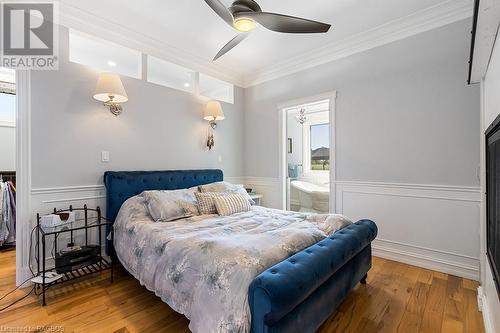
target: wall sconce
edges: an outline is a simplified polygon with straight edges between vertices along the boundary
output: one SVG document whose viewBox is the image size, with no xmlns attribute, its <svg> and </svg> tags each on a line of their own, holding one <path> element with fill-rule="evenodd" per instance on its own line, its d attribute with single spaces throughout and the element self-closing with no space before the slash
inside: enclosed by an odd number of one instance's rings
<svg viewBox="0 0 500 333">
<path fill-rule="evenodd" d="M 217 127 L 217 121 L 225 118 L 220 102 L 216 101 L 211 101 L 207 103 L 204 114 L 204 120 L 209 121 L 209 132 L 207 140 L 207 147 L 211 150 L 215 143 L 214 140 L 213 130 Z"/>
<path fill-rule="evenodd" d="M 121 113 L 123 109 L 120 103 L 128 102 L 128 97 L 126 93 L 122 83 L 120 77 L 116 74 L 105 72 L 106 73 L 101 73 L 98 79 L 94 95 L 94 99 L 102 102 L 107 107 L 109 107 L 110 111 L 113 115 L 117 116 Z"/>
</svg>

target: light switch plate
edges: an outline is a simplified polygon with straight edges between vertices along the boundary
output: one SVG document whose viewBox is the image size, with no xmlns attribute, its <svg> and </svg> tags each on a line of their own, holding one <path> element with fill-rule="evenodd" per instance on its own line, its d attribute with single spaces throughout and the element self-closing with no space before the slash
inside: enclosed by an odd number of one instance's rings
<svg viewBox="0 0 500 333">
<path fill-rule="evenodd" d="M 110 161 L 110 158 L 109 151 L 102 151 L 101 154 L 101 161 L 106 163 Z"/>
</svg>

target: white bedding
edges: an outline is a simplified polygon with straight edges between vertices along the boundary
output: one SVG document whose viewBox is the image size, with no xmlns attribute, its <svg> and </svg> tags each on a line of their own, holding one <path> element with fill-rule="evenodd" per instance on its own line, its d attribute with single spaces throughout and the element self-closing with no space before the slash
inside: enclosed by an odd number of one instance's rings
<svg viewBox="0 0 500 333">
<path fill-rule="evenodd" d="M 221 332 L 250 332 L 250 312 L 247 300 L 248 287 L 253 279 L 262 271 L 326 237 L 336 231 L 352 222 L 340 215 L 314 215 L 276 210 L 260 207 L 252 207 L 252 211 L 224 217 L 213 215 L 202 215 L 171 222 L 154 222 L 149 215 L 143 197 L 137 196 L 127 200 L 123 205 L 114 224 L 114 246 L 119 259 L 127 270 L 177 312 L 184 314 L 190 321 L 189 329 L 196 333 Z"/>
</svg>

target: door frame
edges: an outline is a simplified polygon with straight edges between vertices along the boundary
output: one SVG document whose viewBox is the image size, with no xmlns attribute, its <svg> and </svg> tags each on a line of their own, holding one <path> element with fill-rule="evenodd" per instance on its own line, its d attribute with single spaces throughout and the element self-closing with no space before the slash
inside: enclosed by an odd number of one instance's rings
<svg viewBox="0 0 500 333">
<path fill-rule="evenodd" d="M 336 106 L 337 90 L 291 100 L 281 103 L 277 106 L 279 117 L 279 128 L 278 132 L 279 138 L 279 168 L 278 172 L 280 183 L 281 208 L 285 210 L 287 209 L 287 200 L 286 196 L 288 184 L 287 183 L 287 137 L 286 128 L 287 124 L 286 109 L 303 104 L 307 104 L 322 100 L 329 99 L 330 146 L 330 150 L 333 150 L 333 154 L 330 154 L 330 184 L 329 207 L 330 212 L 334 214 L 337 210 L 336 203 L 336 144 L 336 133 L 335 129 L 336 125 Z"/>
<path fill-rule="evenodd" d="M 31 72 L 28 70 L 16 70 L 16 285 L 18 286 L 31 277 L 29 262 L 29 249 L 31 225 L 32 225 L 31 208 Z"/>
</svg>

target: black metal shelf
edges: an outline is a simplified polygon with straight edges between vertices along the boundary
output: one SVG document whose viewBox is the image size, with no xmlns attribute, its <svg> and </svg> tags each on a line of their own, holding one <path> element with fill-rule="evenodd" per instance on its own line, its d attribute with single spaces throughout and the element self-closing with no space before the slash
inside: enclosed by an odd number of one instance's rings
<svg viewBox="0 0 500 333">
<path fill-rule="evenodd" d="M 113 282 L 113 256 L 111 256 L 109 261 L 103 257 L 102 250 L 102 228 L 112 224 L 109 222 L 103 222 L 104 218 L 102 217 L 100 207 L 96 207 L 96 209 L 89 209 L 85 204 L 83 208 L 73 208 L 71 205 L 68 210 L 58 210 L 54 209 L 53 213 L 71 212 L 80 211 L 84 213 L 84 219 L 54 227 L 42 227 L 40 224 L 40 214 L 37 214 L 37 240 L 36 244 L 37 258 L 41 259 L 37 261 L 37 275 L 42 277 L 42 283 L 38 283 L 36 287 L 37 289 L 41 288 L 42 301 L 42 305 L 46 306 L 46 292 L 48 288 L 84 277 L 110 269 L 110 281 Z M 46 273 L 56 271 L 56 268 L 47 269 L 46 264 L 46 238 L 52 236 L 54 241 L 53 245 L 54 253 L 58 253 L 57 249 L 58 235 L 65 233 L 70 233 L 70 243 L 74 245 L 74 232 L 81 230 L 85 230 L 85 244 L 81 244 L 89 247 L 88 230 L 93 228 L 98 228 L 98 242 L 99 254 L 95 257 L 96 261 L 85 265 L 67 272 L 61 272 L 62 277 L 57 280 L 50 282 L 45 282 L 47 278 Z M 89 223 L 89 212 L 95 212 L 97 217 L 92 219 L 92 223 Z M 114 234 L 111 231 L 111 242 Z M 40 256 L 40 240 L 42 248 Z"/>
<path fill-rule="evenodd" d="M 74 280 L 87 276 L 97 273 L 99 273 L 112 268 L 111 262 L 101 257 L 101 262 L 88 265 L 73 271 L 62 273 L 63 277 L 57 280 L 47 284 L 46 288 L 60 284 L 62 284 Z"/>
</svg>

